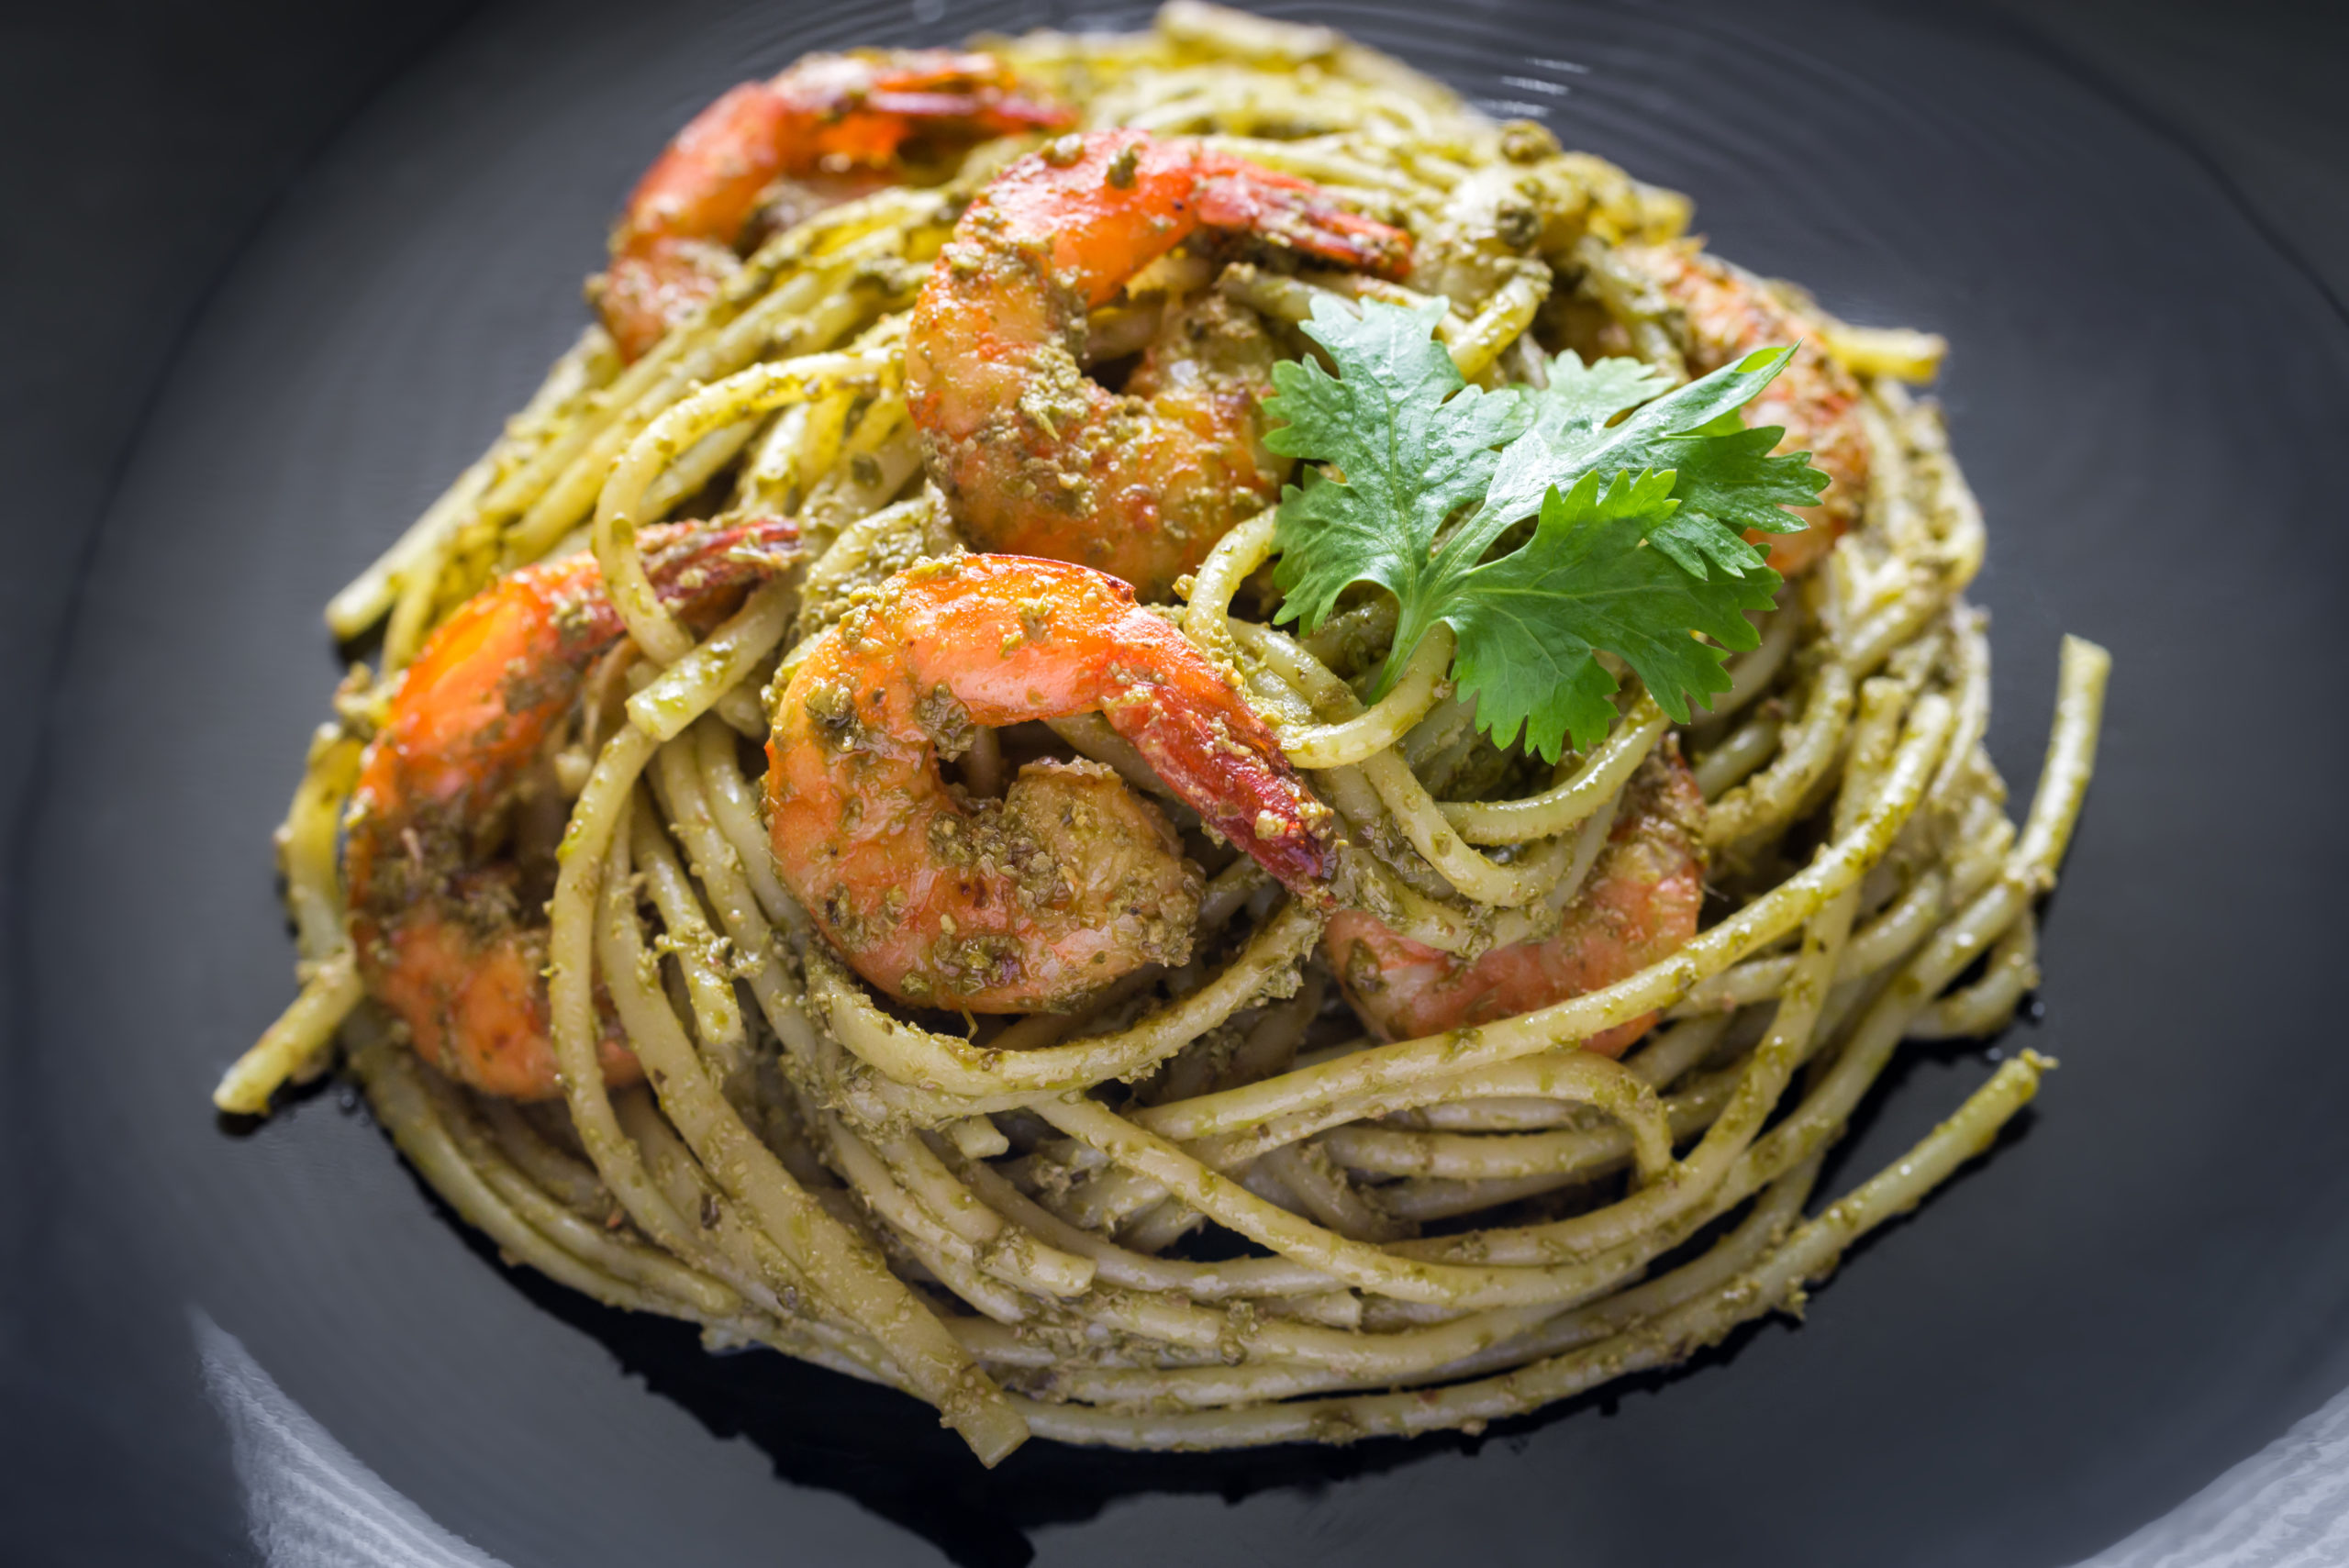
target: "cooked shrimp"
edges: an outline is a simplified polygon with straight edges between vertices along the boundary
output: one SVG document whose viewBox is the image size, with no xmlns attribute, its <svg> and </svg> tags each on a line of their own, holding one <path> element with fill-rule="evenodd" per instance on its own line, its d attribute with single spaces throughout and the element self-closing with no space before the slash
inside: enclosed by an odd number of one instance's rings
<svg viewBox="0 0 2349 1568">
<path fill-rule="evenodd" d="M 509 573 L 462 606 L 426 642 L 393 695 L 387 721 L 366 748 L 346 828 L 344 857 L 357 961 L 369 991 L 406 1023 L 417 1051 L 438 1067 L 484 1092 L 523 1099 L 559 1094 L 544 980 L 547 934 L 520 856 L 509 851 L 511 807 L 529 803 L 538 764 L 575 709 L 591 667 L 626 636 L 593 557 L 584 553 Z M 796 526 L 770 518 L 723 528 L 681 524 L 643 530 L 649 569 L 664 599 L 692 618 L 707 618 L 733 591 L 796 559 Z M 601 1043 L 603 1067 L 612 1083 L 633 1082 L 640 1071 L 615 1031 Z"/>
<path fill-rule="evenodd" d="M 1748 537 L 1753 543 L 1769 542 L 1769 566 L 1790 576 L 1814 563 L 1859 519 L 1868 488 L 1867 444 L 1858 412 L 1861 390 L 1852 373 L 1822 350 L 1815 326 L 1770 293 L 1764 282 L 1702 252 L 1689 242 L 1617 248 L 1612 255 L 1620 265 L 1646 280 L 1684 314 L 1688 370 L 1693 376 L 1707 373 L 1762 348 L 1798 343 L 1793 361 L 1743 412 L 1748 426 L 1779 425 L 1787 431 L 1778 451 L 1807 450 L 1831 481 L 1819 505 L 1797 512 L 1811 525 L 1801 533 Z"/>
<path fill-rule="evenodd" d="M 1179 316 L 1119 396 L 1083 373 L 1088 312 L 1110 301 L 1130 279 L 1201 228 L 1245 231 L 1271 243 L 1389 277 L 1408 268 L 1410 239 L 1401 231 L 1343 210 L 1312 184 L 1187 142 L 1127 129 L 1067 136 L 1006 169 L 974 202 L 924 285 L 907 333 L 907 396 L 936 479 L 965 533 L 979 548 L 1082 562 L 1127 580 L 1147 599 L 1163 599 L 1234 524 L 1275 498 L 1286 466 L 1258 440 L 1259 407 L 1276 352 L 1247 313 L 1220 304 Z"/>
<path fill-rule="evenodd" d="M 815 196 L 843 199 L 885 182 L 905 146 L 918 137 L 952 145 L 1070 123 L 1068 111 L 1025 95 L 1008 69 L 989 55 L 943 50 L 867 51 L 807 57 L 770 81 L 737 85 L 706 108 L 677 135 L 637 184 L 611 239 L 612 264 L 596 289 L 602 317 L 625 358 L 634 360 L 716 290 L 735 264 L 734 248 L 778 177 L 818 181 Z"/>
<path fill-rule="evenodd" d="M 1630 783 L 1605 847 L 1552 937 L 1496 949 L 1468 962 L 1399 937 L 1368 914 L 1345 910 L 1332 918 L 1325 936 L 1325 951 L 1358 1014 L 1386 1039 L 1415 1039 L 1527 1013 L 1616 982 L 1674 951 L 1694 934 L 1702 900 L 1701 795 L 1675 749 L 1650 757 Z M 1617 1057 L 1654 1022 L 1652 1015 L 1602 1032 L 1584 1042 L 1585 1049 Z"/>
<path fill-rule="evenodd" d="M 1078 565 L 1019 557 L 974 555 L 917 566 L 893 578 L 811 646 L 775 707 L 767 791 L 776 869 L 833 944 L 869 982 L 904 1001 L 977 1012 L 1063 1010 L 1145 963 L 1181 963 L 1189 951 L 1202 887 L 1159 812 L 1096 763 L 1030 763 L 1001 802 L 967 799 L 941 778 L 939 763 L 968 750 L 980 728 L 1098 710 L 1210 828 L 1251 854 L 1299 895 L 1323 903 L 1334 857 L 1331 816 L 1287 765 L 1275 737 L 1211 662 L 1163 618 L 1139 606 L 1126 583 Z"/>
</svg>

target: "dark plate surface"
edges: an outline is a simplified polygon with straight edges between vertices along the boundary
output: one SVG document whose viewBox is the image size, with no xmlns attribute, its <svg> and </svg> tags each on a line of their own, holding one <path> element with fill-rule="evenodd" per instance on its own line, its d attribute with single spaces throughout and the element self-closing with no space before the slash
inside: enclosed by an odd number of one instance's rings
<svg viewBox="0 0 2349 1568">
<path fill-rule="evenodd" d="M 499 1267 L 331 1089 L 243 1136 L 210 1117 L 209 1085 L 290 994 L 267 841 L 337 670 L 317 609 L 481 445 L 583 320 L 575 291 L 621 192 L 671 129 L 721 87 L 815 46 L 947 39 L 982 27 L 1142 17 L 1009 3 L 961 9 L 547 2 L 468 19 L 365 107 L 259 227 L 169 368 L 98 534 L 56 680 L 15 897 L 18 1037 L 10 1056 L 6 1465 L 13 1561 L 249 1561 L 227 1434 L 198 1374 L 196 1321 L 215 1321 L 357 1459 L 452 1532 L 509 1562 L 1108 1562 L 2060 1564 L 2153 1518 L 2349 1382 L 2349 1181 L 2332 942 L 2344 858 L 2326 610 L 2348 576 L 2328 462 L 2349 426 L 2349 329 L 2320 280 L 2189 144 L 1996 15 L 1797 4 L 1300 6 L 1652 179 L 1687 190 L 1724 254 L 1804 283 L 1846 317 L 1940 329 L 1956 345 L 1942 392 L 1990 522 L 1998 759 L 2020 794 L 2035 780 L 2061 631 L 2104 640 L 2118 658 L 2099 778 L 2046 930 L 2044 1018 L 2017 1036 L 2065 1064 L 1997 1155 L 1852 1259 L 1801 1324 L 1749 1329 L 1695 1366 L 1471 1439 L 1200 1458 L 1115 1458 L 1035 1444 L 985 1475 L 911 1404 L 761 1354 L 711 1361 L 677 1326 L 629 1319 Z M 1871 1105 L 1834 1177 L 1845 1185 L 1906 1147 L 1989 1071 L 1974 1051 L 1911 1051 Z"/>
</svg>

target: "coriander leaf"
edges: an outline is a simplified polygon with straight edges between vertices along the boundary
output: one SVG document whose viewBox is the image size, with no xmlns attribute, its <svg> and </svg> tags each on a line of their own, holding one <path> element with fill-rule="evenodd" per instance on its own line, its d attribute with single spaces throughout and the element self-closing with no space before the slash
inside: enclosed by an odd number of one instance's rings
<svg viewBox="0 0 2349 1568">
<path fill-rule="evenodd" d="M 1810 502 L 1824 481 L 1801 457 L 1771 458 L 1778 429 L 1745 430 L 1739 411 L 1784 365 L 1788 350 L 1769 350 L 1674 391 L 1659 374 L 1630 360 L 1558 361 L 1547 389 L 1483 392 L 1465 384 L 1432 332 L 1443 306 L 1410 309 L 1367 301 L 1358 315 L 1335 300 L 1319 300 L 1306 328 L 1336 372 L 1295 361 L 1275 366 L 1269 445 L 1318 464 L 1285 491 L 1275 522 L 1281 620 L 1317 628 L 1353 583 L 1376 583 L 1397 599 L 1397 629 L 1373 696 L 1383 694 L 1435 624 L 1450 624 L 1459 638 L 1452 672 L 1498 744 L 1521 743 L 1554 760 L 1570 736 L 1578 747 L 1595 743 L 1611 721 L 1615 679 L 1596 657 L 1601 650 L 1625 659 L 1672 717 L 1687 720 L 1690 699 L 1727 689 L 1723 651 L 1759 644 L 1744 611 L 1769 607 L 1781 580 L 1740 531 L 1799 528 L 1780 508 Z M 1496 560 L 1486 560 L 1517 526 L 1539 513 L 1531 535 Z"/>
<path fill-rule="evenodd" d="M 1761 568 L 1766 555 L 1740 537 L 1743 531 L 1794 532 L 1805 525 L 1785 508 L 1812 505 L 1828 480 L 1802 454 L 1769 455 L 1785 433 L 1777 427 L 1745 429 L 1737 411 L 1763 390 L 1792 357 L 1792 348 L 1766 349 L 1638 406 L 1617 425 L 1607 424 L 1638 386 L 1659 384 L 1637 380 L 1627 361 L 1603 360 L 1589 367 L 1569 353 L 1552 364 L 1550 387 L 1530 395 L 1535 406 L 1528 434 L 1502 454 L 1486 506 L 1503 527 L 1532 514 L 1552 484 L 1570 487 L 1581 474 L 1673 470 L 1677 513 L 1649 538 L 1653 546 L 1701 581 L 1717 570 L 1733 578 Z"/>
<path fill-rule="evenodd" d="M 1653 400 L 1672 388 L 1672 377 L 1659 367 L 1635 359 L 1612 356 L 1586 365 L 1571 349 L 1546 362 L 1547 385 L 1535 394 L 1534 428 L 1552 433 L 1571 426 L 1594 428 L 1604 425 L 1618 415 Z"/>
<path fill-rule="evenodd" d="M 1672 387 L 1668 373 L 1635 359 L 1610 357 L 1586 365 L 1572 350 L 1548 361 L 1546 387 L 1529 393 L 1533 406 L 1527 435 L 1505 453 L 1486 497 L 1486 512 L 1499 515 L 1505 526 L 1536 514 L 1551 484 L 1559 483 L 1559 456 L 1620 414 L 1653 399 Z"/>
<path fill-rule="evenodd" d="M 1302 484 L 1285 487 L 1275 530 L 1281 555 L 1275 580 L 1286 595 L 1277 617 L 1309 631 L 1320 625 L 1349 584 L 1366 580 L 1388 588 L 1406 607 L 1405 625 L 1414 644 L 1429 625 L 1408 614 L 1428 595 L 1437 533 L 1454 513 L 1483 500 L 1501 445 L 1521 434 L 1528 417 L 1523 394 L 1469 388 L 1431 330 L 1447 307 L 1440 299 L 1416 310 L 1368 302 L 1358 317 L 1334 298 L 1322 297 L 1302 329 L 1326 350 L 1339 373 L 1334 377 L 1311 362 L 1286 361 L 1274 366 L 1275 395 L 1264 404 L 1268 416 L 1284 423 L 1265 436 L 1274 450 L 1336 467 L 1342 480 L 1306 470 Z"/>
<path fill-rule="evenodd" d="M 1741 576 L 1696 577 L 1651 543 L 1655 531 L 1677 513 L 1675 473 L 1647 471 L 1619 474 L 1604 484 L 1598 473 L 1585 473 L 1569 491 L 1549 490 L 1532 537 L 1521 549 L 1470 571 L 1442 616 L 1460 638 L 1452 670 L 1462 692 L 1476 696 L 1479 723 L 1504 747 L 1517 740 L 1521 725 L 1527 748 L 1554 761 L 1569 735 L 1578 749 L 1596 744 L 1614 720 L 1614 681 L 1591 655 L 1600 648 L 1622 656 L 1666 713 L 1681 723 L 1689 717 L 1688 699 L 1729 689 L 1721 651 L 1690 635 L 1699 630 L 1727 648 L 1752 648 L 1760 638 L 1742 612 L 1770 607 L 1780 578 L 1764 566 Z"/>
</svg>

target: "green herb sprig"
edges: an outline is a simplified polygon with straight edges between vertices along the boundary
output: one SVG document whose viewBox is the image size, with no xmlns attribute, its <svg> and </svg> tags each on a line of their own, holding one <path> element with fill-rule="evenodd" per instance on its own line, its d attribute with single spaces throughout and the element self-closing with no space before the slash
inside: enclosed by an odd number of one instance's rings
<svg viewBox="0 0 2349 1568">
<path fill-rule="evenodd" d="M 1466 384 L 1432 332 L 1445 304 L 1412 308 L 1366 301 L 1359 312 L 1324 297 L 1302 329 L 1327 352 L 1335 375 L 1307 361 L 1275 365 L 1268 445 L 1311 463 L 1284 493 L 1275 521 L 1280 621 L 1314 630 L 1353 583 L 1376 583 L 1398 600 L 1398 628 L 1376 689 L 1383 695 L 1430 629 L 1444 623 L 1458 638 L 1452 675 L 1497 744 L 1523 743 L 1548 760 L 1597 743 L 1611 723 L 1617 682 L 1595 657 L 1602 650 L 1622 658 L 1670 717 L 1686 723 L 1690 701 L 1729 689 L 1725 653 L 1759 643 L 1745 611 L 1769 608 L 1782 580 L 1742 531 L 1794 532 L 1805 526 L 1786 509 L 1813 503 L 1828 479 L 1801 454 L 1770 455 L 1783 430 L 1744 427 L 1738 412 L 1781 372 L 1794 350 L 1769 348 L 1679 388 L 1636 360 L 1562 358 L 1550 364 L 1547 388 L 1478 389 Z"/>
</svg>

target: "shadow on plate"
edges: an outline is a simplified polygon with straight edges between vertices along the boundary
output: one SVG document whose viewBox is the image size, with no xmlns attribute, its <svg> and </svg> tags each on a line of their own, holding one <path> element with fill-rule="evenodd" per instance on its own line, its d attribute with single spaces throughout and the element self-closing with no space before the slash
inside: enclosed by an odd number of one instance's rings
<svg viewBox="0 0 2349 1568">
<path fill-rule="evenodd" d="M 1033 1531 L 1089 1519 L 1121 1499 L 1154 1494 L 1220 1496 L 1228 1504 L 1273 1491 L 1315 1495 L 1357 1478 L 1397 1471 L 1448 1454 L 1472 1455 L 1489 1443 L 1518 1446 L 1558 1422 L 1610 1418 L 1625 1397 L 1648 1395 L 1733 1360 L 1770 1320 L 1750 1322 L 1676 1367 L 1634 1375 L 1525 1417 L 1494 1424 L 1480 1435 L 1438 1434 L 1405 1440 L 1374 1440 L 1348 1448 L 1296 1445 L 1215 1453 L 1127 1453 L 1032 1440 L 992 1473 L 977 1466 L 961 1442 L 914 1399 L 759 1349 L 713 1356 L 686 1323 L 607 1307 L 529 1271 L 499 1264 L 495 1249 L 417 1179 L 417 1187 L 480 1258 L 541 1309 L 603 1343 L 627 1372 L 692 1414 L 717 1438 L 744 1437 L 767 1454 L 780 1478 L 833 1491 L 932 1544 L 959 1568 L 1023 1568 L 1034 1556 Z M 1912 1073 L 1926 1062 L 1946 1064 L 1981 1054 L 1979 1041 L 1904 1049 L 1861 1106 L 1825 1173 L 1821 1193 L 1841 1189 L 1837 1167 Z M 2028 1108 L 2009 1123 L 1983 1159 L 1969 1162 L 1941 1192 L 1969 1180 L 1979 1164 L 2028 1135 L 2034 1118 Z M 1913 1217 L 1904 1217 L 1866 1238 L 1847 1258 L 1859 1255 Z"/>
</svg>

